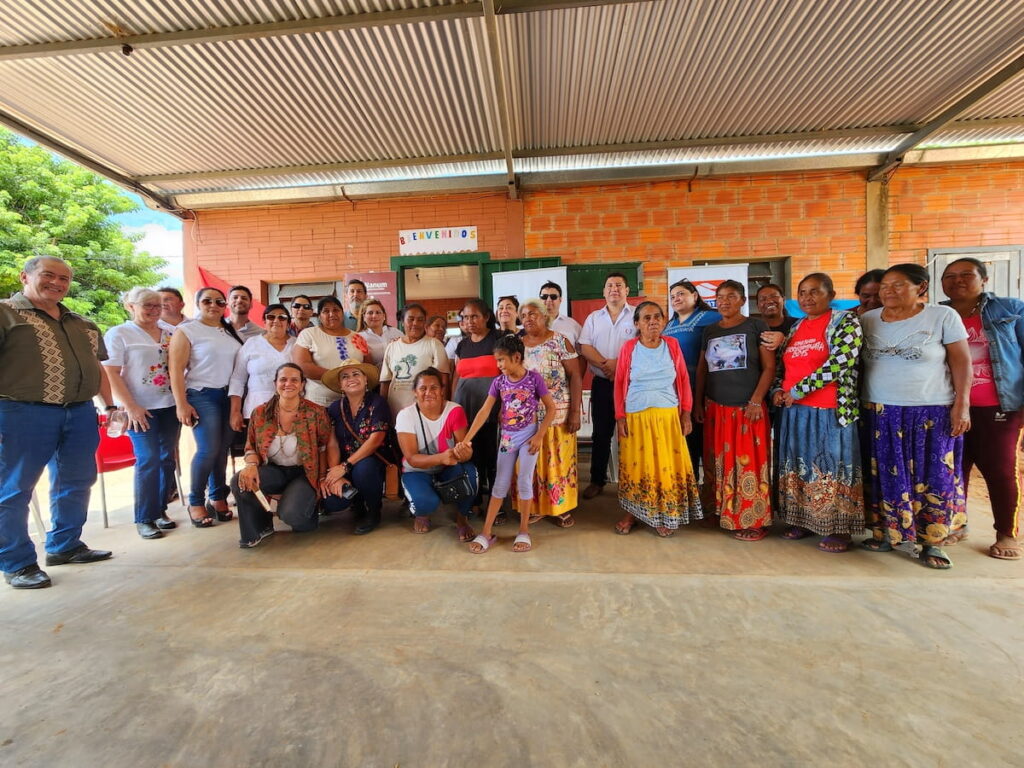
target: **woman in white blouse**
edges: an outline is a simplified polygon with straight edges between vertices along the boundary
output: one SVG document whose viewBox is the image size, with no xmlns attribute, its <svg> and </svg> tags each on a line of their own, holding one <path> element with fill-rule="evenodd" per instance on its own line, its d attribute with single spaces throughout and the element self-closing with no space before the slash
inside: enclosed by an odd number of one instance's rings
<svg viewBox="0 0 1024 768">
<path fill-rule="evenodd" d="M 228 391 L 230 402 L 230 421 L 232 430 L 236 432 L 242 431 L 254 408 L 268 401 L 275 393 L 275 374 L 282 364 L 290 361 L 295 339 L 289 336 L 291 318 L 285 305 L 279 303 L 266 306 L 263 315 L 265 331 L 262 335 L 247 340 L 236 355 Z"/>
<path fill-rule="evenodd" d="M 357 331 L 365 340 L 369 348 L 372 364 L 380 369 L 387 345 L 391 342 L 402 337 L 402 333 L 395 328 L 386 324 L 386 312 L 382 303 L 376 299 L 368 299 L 361 305 L 359 320 L 357 326 Z"/>
<path fill-rule="evenodd" d="M 176 528 L 176 524 L 166 516 L 167 503 L 171 490 L 169 483 L 174 477 L 175 450 L 180 429 L 170 385 L 167 356 L 172 332 L 160 322 L 162 305 L 160 294 L 150 289 L 134 288 L 128 294 L 124 303 L 132 319 L 109 329 L 103 338 L 109 357 L 104 362 L 104 370 L 110 382 L 114 399 L 126 412 L 128 419 L 128 436 L 132 443 L 136 459 L 134 483 L 134 518 L 140 536 L 145 539 L 161 538 L 164 530 Z"/>
</svg>

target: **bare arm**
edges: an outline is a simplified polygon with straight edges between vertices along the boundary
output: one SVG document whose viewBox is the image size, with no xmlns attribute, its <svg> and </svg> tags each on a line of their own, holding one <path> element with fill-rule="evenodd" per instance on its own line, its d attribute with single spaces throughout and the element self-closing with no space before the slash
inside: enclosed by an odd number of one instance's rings
<svg viewBox="0 0 1024 768">
<path fill-rule="evenodd" d="M 468 431 L 464 442 L 471 442 L 473 438 L 485 424 L 496 401 L 494 396 L 488 395 Z"/>
<path fill-rule="evenodd" d="M 946 345 L 946 359 L 951 375 L 955 392 L 955 398 L 951 411 L 951 436 L 956 437 L 963 434 L 971 428 L 970 410 L 970 391 L 973 379 L 972 362 L 968 343 L 965 339 Z"/>
<path fill-rule="evenodd" d="M 568 379 L 570 399 L 569 408 L 565 425 L 568 432 L 575 433 L 579 431 L 581 419 L 582 387 L 582 381 L 583 375 L 579 361 L 584 359 L 580 358 L 563 361 L 563 366 Z M 585 359 L 583 365 L 585 366 Z"/>
<path fill-rule="evenodd" d="M 761 419 L 764 413 L 762 406 L 775 374 L 775 352 L 764 346 L 759 346 L 759 353 L 762 370 L 756 387 L 744 411 L 747 418 L 751 421 L 757 421 Z"/>
<path fill-rule="evenodd" d="M 327 369 L 316 364 L 313 360 L 311 352 L 307 349 L 296 344 L 292 350 L 292 361 L 300 367 L 307 378 L 319 381 Z"/>
<path fill-rule="evenodd" d="M 451 463 L 456 463 L 451 450 L 436 454 L 427 454 L 419 453 L 417 439 L 413 433 L 398 433 L 398 441 L 404 457 L 410 466 L 419 469 L 430 469 L 448 464 L 447 457 L 451 456 Z"/>
<path fill-rule="evenodd" d="M 169 347 L 168 362 L 172 393 L 175 400 L 178 421 L 186 426 L 192 426 L 198 416 L 195 410 L 188 404 L 185 385 L 185 369 L 188 363 L 191 351 L 191 343 L 184 332 L 175 332 L 172 337 Z"/>
<path fill-rule="evenodd" d="M 703 423 L 704 419 L 705 405 L 705 395 L 708 372 L 707 363 L 705 358 L 702 354 L 698 363 L 696 388 L 692 414 L 694 419 L 699 423 Z"/>
<path fill-rule="evenodd" d="M 148 430 L 148 417 L 152 415 L 148 410 L 139 406 L 131 394 L 121 375 L 122 366 L 103 366 L 110 390 L 117 401 L 123 404 L 129 420 L 129 427 L 138 431 L 144 432 Z M 104 397 L 104 402 L 110 402 L 109 396 Z"/>
</svg>

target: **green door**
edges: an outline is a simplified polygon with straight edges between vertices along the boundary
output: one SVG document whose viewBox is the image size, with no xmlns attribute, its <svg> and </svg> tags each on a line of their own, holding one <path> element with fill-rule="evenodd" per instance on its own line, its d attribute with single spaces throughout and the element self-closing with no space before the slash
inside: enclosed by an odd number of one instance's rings
<svg viewBox="0 0 1024 768">
<path fill-rule="evenodd" d="M 606 277 L 609 272 L 621 272 L 626 276 L 630 291 L 629 294 L 632 298 L 643 294 L 643 277 L 642 262 L 629 262 L 627 263 L 576 264 L 567 265 L 567 290 L 570 300 L 595 299 L 603 299 L 603 290 Z"/>
<path fill-rule="evenodd" d="M 561 266 L 560 257 L 539 257 L 541 258 L 518 259 L 507 259 L 485 262 L 480 264 L 480 296 L 488 307 L 494 307 L 493 286 L 492 275 L 498 272 L 518 271 Z"/>
<path fill-rule="evenodd" d="M 397 285 L 398 307 L 405 307 L 405 270 L 409 269 L 466 265 L 475 265 L 481 267 L 490 261 L 490 252 L 466 252 L 464 253 L 440 254 L 431 254 L 411 256 L 400 256 L 392 257 L 390 262 L 391 270 L 397 273 Z M 482 267 L 479 273 L 483 273 Z"/>
</svg>

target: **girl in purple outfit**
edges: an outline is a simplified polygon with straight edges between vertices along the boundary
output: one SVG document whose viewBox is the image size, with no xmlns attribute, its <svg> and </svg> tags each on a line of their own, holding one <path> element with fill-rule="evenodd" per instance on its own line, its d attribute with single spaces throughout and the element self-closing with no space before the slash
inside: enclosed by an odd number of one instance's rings
<svg viewBox="0 0 1024 768">
<path fill-rule="evenodd" d="M 533 547 L 527 527 L 532 510 L 534 477 L 538 453 L 542 445 L 544 434 L 555 418 L 556 406 L 541 375 L 526 369 L 523 363 L 525 350 L 522 339 L 517 336 L 505 335 L 495 342 L 494 355 L 500 375 L 493 380 L 487 396 L 467 434 L 463 444 L 470 447 L 472 439 L 485 424 L 496 401 L 501 400 L 499 421 L 501 430 L 495 479 L 482 532 L 470 544 L 470 551 L 477 554 L 487 552 L 497 539 L 491 532 L 494 521 L 510 488 L 512 475 L 518 462 L 517 484 L 520 518 L 520 528 L 513 547 L 513 552 L 527 552 Z M 545 409 L 545 416 L 538 426 L 537 411 L 542 402 Z"/>
</svg>

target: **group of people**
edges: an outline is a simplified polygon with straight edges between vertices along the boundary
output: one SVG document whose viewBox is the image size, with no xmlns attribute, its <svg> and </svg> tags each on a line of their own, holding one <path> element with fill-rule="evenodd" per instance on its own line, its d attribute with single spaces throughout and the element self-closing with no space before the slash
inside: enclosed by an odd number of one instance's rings
<svg viewBox="0 0 1024 768">
<path fill-rule="evenodd" d="M 1024 302 L 987 293 L 985 266 L 972 258 L 949 263 L 942 277 L 945 305 L 928 305 L 928 271 L 911 263 L 867 273 L 855 285 L 860 305 L 852 311 L 833 309 L 836 291 L 828 274 L 810 273 L 797 286 L 801 318 L 788 316 L 780 286 L 762 286 L 755 297 L 760 317 L 746 316 L 746 286 L 730 279 L 718 285 L 713 309 L 687 279 L 670 286 L 668 311 L 652 300 L 629 306 L 630 285 L 621 272 L 606 275 L 603 306 L 580 324 L 561 312 L 562 287 L 548 281 L 534 298 L 500 297 L 495 313 L 481 299 L 468 300 L 460 313 L 460 335 L 446 339 L 447 323 L 413 302 L 390 324 L 384 308 L 357 279 L 346 287 L 346 299 L 297 297 L 265 307 L 262 328 L 249 318 L 253 295 L 245 286 L 197 291 L 194 319 L 184 317 L 184 299 L 176 289 L 132 289 L 124 300 L 131 319 L 101 335 L 95 325 L 63 307 L 72 272 L 62 260 L 38 256 L 24 265 L 23 291 L 0 305 L 0 563 L 12 587 L 49 586 L 27 533 L 27 503 L 44 465 L 60 480 L 51 490 L 52 529 L 46 537 L 47 565 L 91 562 L 111 556 L 81 543 L 97 436 L 92 397 L 124 410 L 136 457 L 134 512 L 139 535 L 155 540 L 177 525 L 169 518 L 181 425 L 192 427 L 196 446 L 190 469 L 187 508 L 192 526 L 206 528 L 234 517 L 227 497 L 234 494 L 243 549 L 257 546 L 274 532 L 273 515 L 296 531 L 312 531 L 323 515 L 351 507 L 358 535 L 378 527 L 384 498 L 404 498 L 421 535 L 443 502 L 454 505 L 457 538 L 479 555 L 496 545 L 494 529 L 514 509 L 520 520 L 512 551 L 531 550 L 530 525 L 542 519 L 571 528 L 579 500 L 598 497 L 607 483 L 612 440 L 619 440 L 618 533 L 626 536 L 641 522 L 665 538 L 694 521 L 728 530 L 738 541 L 759 541 L 776 522 L 787 540 L 819 535 L 822 552 L 847 552 L 855 533 L 873 533 L 861 546 L 873 551 L 910 550 L 931 568 L 950 568 L 945 547 L 967 537 L 966 486 L 975 464 L 989 485 L 996 530 L 991 556 L 1019 560 L 1017 521 L 1021 492 L 1017 459 L 1024 423 Z M 577 444 L 584 376 L 590 371 L 593 432 L 589 485 L 579 491 Z M 226 464 L 234 444 L 244 466 L 229 482 Z M 479 534 L 469 522 L 474 512 L 483 518 Z"/>
</svg>

